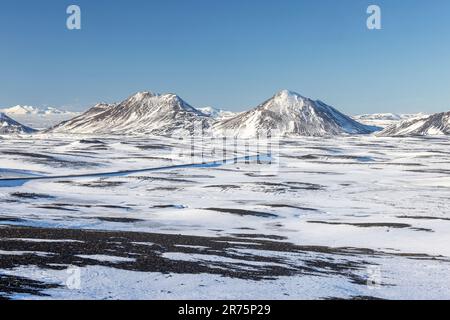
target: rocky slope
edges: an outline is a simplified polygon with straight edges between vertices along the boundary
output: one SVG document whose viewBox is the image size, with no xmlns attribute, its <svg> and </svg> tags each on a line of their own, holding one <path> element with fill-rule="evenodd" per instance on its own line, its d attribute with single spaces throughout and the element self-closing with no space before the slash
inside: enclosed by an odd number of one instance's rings
<svg viewBox="0 0 450 320">
<path fill-rule="evenodd" d="M 223 120 L 214 125 L 213 129 L 215 134 L 229 135 L 243 137 L 255 137 L 259 135 L 304 136 L 321 136 L 347 134 L 368 134 L 378 130 L 378 128 L 361 124 L 330 106 L 320 101 L 316 101 L 302 96 L 294 92 L 283 90 L 271 98 L 254 109 L 240 114 L 230 119 Z"/>
<path fill-rule="evenodd" d="M 5 114 L 4 113 L 0 113 L 0 134 L 29 134 L 35 132 L 35 130 L 29 127 L 23 125 L 9 117 Z"/>
<path fill-rule="evenodd" d="M 208 129 L 212 123 L 212 119 L 206 115 L 192 107 L 175 94 L 166 94 L 160 95 L 147 92 L 141 92 L 132 96 L 126 100 L 116 105 L 100 104 L 95 106 L 80 116 L 65 122 L 51 129 L 50 132 L 63 133 L 130 134 L 145 134 L 164 135 L 183 134 L 187 132 L 194 133 L 194 128 L 199 131 L 199 128 Z"/>
<path fill-rule="evenodd" d="M 402 121 L 387 128 L 378 134 L 380 136 L 415 136 L 438 135 L 450 135 L 450 112 L 445 112 L 443 113 L 439 113 L 428 116 L 424 116 L 406 120 Z"/>
</svg>

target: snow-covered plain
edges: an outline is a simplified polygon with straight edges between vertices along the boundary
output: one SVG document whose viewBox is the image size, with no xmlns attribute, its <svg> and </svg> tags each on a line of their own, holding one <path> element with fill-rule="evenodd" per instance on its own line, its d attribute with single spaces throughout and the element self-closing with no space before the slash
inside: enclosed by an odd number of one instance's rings
<svg viewBox="0 0 450 320">
<path fill-rule="evenodd" d="M 75 178 L 69 176 L 87 173 L 117 172 L 199 162 L 200 152 L 208 161 L 222 159 L 223 139 L 205 140 L 202 148 L 195 139 L 195 149 L 191 148 L 192 139 L 179 140 L 168 138 L 39 134 L 32 136 L 0 136 L 0 297 L 15 299 L 215 299 L 324 299 L 329 298 L 450 299 L 450 218 L 448 207 L 450 180 L 450 137 L 388 138 L 369 136 L 285 138 L 272 146 L 273 163 L 251 161 L 212 166 L 187 167 L 128 174 Z M 245 148 L 227 150 L 226 158 L 241 156 Z M 56 179 L 26 180 L 43 176 L 68 176 Z M 78 285 L 73 286 L 73 274 L 79 277 Z M 252 144 L 250 154 L 257 153 Z M 23 179 L 5 182 L 7 178 Z"/>
</svg>

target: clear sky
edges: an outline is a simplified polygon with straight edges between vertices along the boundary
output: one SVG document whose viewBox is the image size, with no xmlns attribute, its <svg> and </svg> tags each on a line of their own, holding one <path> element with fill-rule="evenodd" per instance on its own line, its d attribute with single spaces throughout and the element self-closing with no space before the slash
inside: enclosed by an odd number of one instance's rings
<svg viewBox="0 0 450 320">
<path fill-rule="evenodd" d="M 118 102 L 138 91 L 175 92 L 195 107 L 210 106 L 238 111 L 254 107 L 281 89 L 289 89 L 309 97 L 322 100 L 349 114 L 384 112 L 433 112 L 450 110 L 450 1 L 442 0 L 177 0 L 1 0 L 0 5 L 0 108 L 17 104 L 63 106 L 76 110 L 82 110 L 97 102 Z M 69 31 L 66 27 L 66 7 L 71 4 L 80 5 L 82 12 L 82 31 Z M 378 4 L 382 10 L 382 30 L 369 31 L 366 26 L 368 4 Z"/>
</svg>

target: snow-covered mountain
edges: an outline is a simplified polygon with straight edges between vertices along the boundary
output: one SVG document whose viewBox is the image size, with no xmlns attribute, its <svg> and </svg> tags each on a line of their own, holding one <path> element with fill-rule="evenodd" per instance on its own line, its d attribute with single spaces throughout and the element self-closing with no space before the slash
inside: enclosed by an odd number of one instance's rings
<svg viewBox="0 0 450 320">
<path fill-rule="evenodd" d="M 235 112 L 227 111 L 222 109 L 218 109 L 211 107 L 205 107 L 203 108 L 196 108 L 204 114 L 214 119 L 221 120 L 230 118 L 237 115 L 236 114 Z"/>
<path fill-rule="evenodd" d="M 111 108 L 115 107 L 115 104 L 99 103 L 92 107 L 82 114 L 66 121 L 62 122 L 51 128 L 46 131 L 49 132 L 69 132 L 73 131 L 78 132 L 83 130 L 84 128 L 89 126 L 92 122 L 96 122 L 97 116 L 105 112 Z"/>
<path fill-rule="evenodd" d="M 67 111 L 51 107 L 40 108 L 31 106 L 27 106 L 17 105 L 18 106 L 9 107 L 11 108 L 0 109 L 0 111 L 6 114 L 11 116 L 24 115 L 62 115 L 66 114 L 69 115 L 73 115 L 77 113 L 73 112 Z"/>
<path fill-rule="evenodd" d="M 385 113 L 377 113 L 375 114 L 370 114 L 358 115 L 351 118 L 363 124 L 385 128 L 401 121 L 414 118 L 426 116 L 422 113 L 414 114 L 407 114 Z"/>
<path fill-rule="evenodd" d="M 49 132 L 64 133 L 78 133 L 119 134 L 147 134 L 162 135 L 183 134 L 187 131 L 193 133 L 195 128 L 201 128 L 205 129 L 209 128 L 212 122 L 211 118 L 191 106 L 175 94 L 155 94 L 148 92 L 141 92 L 132 96 L 126 100 L 118 104 L 112 105 L 103 104 L 97 105 L 83 114 L 73 119 L 60 124 L 52 128 Z"/>
<path fill-rule="evenodd" d="M 17 115 L 34 114 L 38 114 L 40 110 L 37 108 L 30 106 L 26 106 L 16 105 L 18 106 L 9 107 L 11 108 L 0 109 L 3 113 L 11 115 Z"/>
<path fill-rule="evenodd" d="M 355 116 L 355 118 L 362 120 L 388 120 L 397 121 L 402 119 L 404 115 L 397 114 L 393 113 L 377 113 L 375 114 L 367 114 Z"/>
<path fill-rule="evenodd" d="M 443 113 L 439 113 L 427 116 L 423 116 L 405 120 L 386 128 L 381 132 L 377 134 L 380 136 L 414 136 L 437 135 L 450 135 L 450 112 L 445 112 Z"/>
<path fill-rule="evenodd" d="M 5 114 L 0 112 L 0 134 L 29 134 L 35 132 L 35 130 L 26 126 L 25 126 L 14 120 Z"/>
<path fill-rule="evenodd" d="M 362 124 L 341 113 L 332 107 L 320 101 L 315 101 L 288 90 L 283 90 L 265 102 L 254 109 L 240 114 L 232 118 L 221 121 L 214 125 L 213 129 L 215 134 L 220 134 L 237 136 L 245 138 L 271 134 L 287 136 L 320 136 L 346 134 L 368 134 L 378 130 L 378 128 Z"/>
<path fill-rule="evenodd" d="M 18 105 L 8 108 L 0 109 L 0 111 L 22 123 L 28 126 L 41 129 L 47 128 L 52 126 L 63 121 L 68 120 L 80 114 L 76 112 L 66 111 L 51 107 L 40 108 L 31 106 L 26 106 Z"/>
</svg>

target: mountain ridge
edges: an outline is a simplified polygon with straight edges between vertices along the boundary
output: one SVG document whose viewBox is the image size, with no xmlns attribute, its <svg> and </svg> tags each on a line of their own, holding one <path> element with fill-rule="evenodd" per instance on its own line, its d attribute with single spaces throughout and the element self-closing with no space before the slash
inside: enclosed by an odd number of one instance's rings
<svg viewBox="0 0 450 320">
<path fill-rule="evenodd" d="M 37 131 L 20 123 L 11 118 L 5 114 L 1 112 L 0 113 L 0 134 L 30 134 L 35 132 Z"/>
<path fill-rule="evenodd" d="M 450 135 L 450 111 L 430 115 L 426 115 L 419 117 L 402 121 L 386 128 L 382 131 L 377 134 L 377 136 L 386 137 L 416 136 L 439 135 Z"/>
<path fill-rule="evenodd" d="M 0 109 L 0 113 L 1 112 L 11 116 L 18 115 L 52 115 L 73 114 L 79 114 L 76 112 L 74 112 L 60 109 L 52 107 L 46 107 L 42 108 L 33 106 L 20 105 L 16 105 L 11 107 Z"/>
<path fill-rule="evenodd" d="M 378 128 L 364 125 L 352 119 L 330 106 L 319 100 L 314 100 L 305 97 L 295 92 L 287 90 L 282 90 L 255 108 L 237 115 L 233 118 L 227 119 L 214 125 L 213 129 L 224 134 L 245 137 L 253 137 L 261 135 L 271 135 L 273 134 L 285 136 L 293 135 L 306 136 L 319 136 L 349 134 L 366 134 L 373 133 L 381 128 Z"/>
<path fill-rule="evenodd" d="M 168 135 L 176 133 L 194 132 L 197 125 L 204 129 L 209 127 L 211 120 L 209 117 L 191 106 L 178 96 L 170 93 L 166 94 L 156 94 L 146 91 L 136 93 L 120 103 L 111 105 L 105 104 L 99 104 L 90 109 L 82 115 L 53 127 L 49 132 L 95 133 L 130 134 L 145 134 Z"/>
<path fill-rule="evenodd" d="M 241 113 L 233 113 L 210 107 L 204 108 L 194 108 L 177 95 L 172 93 L 156 94 L 149 91 L 138 92 L 119 103 L 111 104 L 102 103 L 94 106 L 81 115 L 60 123 L 44 132 L 57 133 L 104 134 L 147 134 L 156 135 L 193 134 L 230 135 L 247 138 L 263 135 L 298 136 L 324 136 L 358 134 L 369 134 L 382 129 L 378 127 L 362 124 L 321 101 L 311 99 L 289 90 L 282 90 L 255 108 Z"/>
</svg>

